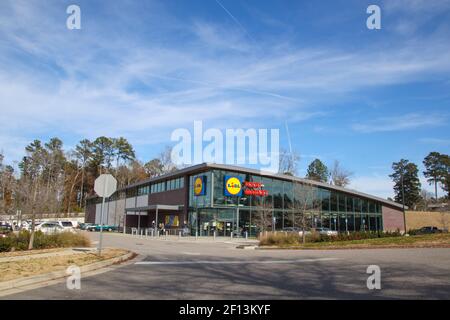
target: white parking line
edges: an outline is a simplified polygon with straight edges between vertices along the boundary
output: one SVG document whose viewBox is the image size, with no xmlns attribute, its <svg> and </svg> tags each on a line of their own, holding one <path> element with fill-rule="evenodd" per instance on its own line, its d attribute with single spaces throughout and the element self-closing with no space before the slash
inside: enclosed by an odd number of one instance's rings
<svg viewBox="0 0 450 320">
<path fill-rule="evenodd" d="M 339 260 L 339 258 L 318 258 L 314 259 L 307 259 L 285 260 L 240 260 L 238 261 L 234 260 L 216 261 L 212 260 L 208 261 L 209 260 L 185 261 L 141 261 L 134 263 L 137 265 L 176 265 L 199 264 L 290 264 L 307 262 L 311 262 L 330 261 Z"/>
</svg>

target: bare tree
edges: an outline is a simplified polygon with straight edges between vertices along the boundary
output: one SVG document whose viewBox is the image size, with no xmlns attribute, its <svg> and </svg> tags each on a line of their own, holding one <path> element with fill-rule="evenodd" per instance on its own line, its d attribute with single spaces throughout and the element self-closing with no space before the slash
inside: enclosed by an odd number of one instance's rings
<svg viewBox="0 0 450 320">
<path fill-rule="evenodd" d="M 171 155 L 172 151 L 172 147 L 166 146 L 159 156 L 158 159 L 161 165 L 163 174 L 172 172 L 177 170 L 177 167 L 172 160 Z"/>
<path fill-rule="evenodd" d="M 341 167 L 339 160 L 335 160 L 333 166 L 331 170 L 331 184 L 335 185 L 336 186 L 345 187 L 350 184 L 350 178 L 353 174 L 353 173 Z"/>
<path fill-rule="evenodd" d="M 283 174 L 294 176 L 298 175 L 298 165 L 300 160 L 300 156 L 294 151 L 290 152 L 285 149 L 281 149 L 280 153 L 279 162 L 279 168 L 278 173 Z"/>
<path fill-rule="evenodd" d="M 306 214 L 312 214 L 317 208 L 317 203 L 315 200 L 317 197 L 317 187 L 307 182 L 303 182 L 293 181 L 293 200 L 290 205 L 293 210 L 294 214 L 294 223 L 300 225 L 302 232 L 302 243 L 306 243 L 306 229 L 308 226 L 308 222 L 306 219 Z"/>
<path fill-rule="evenodd" d="M 264 197 L 259 200 L 258 206 L 257 204 L 256 209 L 256 214 L 253 219 L 253 221 L 256 225 L 260 231 L 260 232 L 267 231 L 270 226 L 272 225 L 273 221 L 272 222 L 273 216 L 273 209 L 272 205 L 268 200 L 267 202 L 266 197 Z"/>
</svg>

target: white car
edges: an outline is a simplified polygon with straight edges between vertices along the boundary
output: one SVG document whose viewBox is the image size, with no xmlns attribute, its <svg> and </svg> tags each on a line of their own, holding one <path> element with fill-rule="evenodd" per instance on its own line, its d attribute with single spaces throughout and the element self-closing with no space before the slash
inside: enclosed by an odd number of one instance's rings
<svg viewBox="0 0 450 320">
<path fill-rule="evenodd" d="M 316 228 L 315 231 L 322 235 L 333 236 L 337 236 L 338 234 L 338 232 L 334 230 L 332 230 L 328 228 Z"/>
<path fill-rule="evenodd" d="M 71 221 L 59 221 L 57 222 L 64 230 L 65 231 L 75 232 L 75 229 Z"/>
<path fill-rule="evenodd" d="M 43 232 L 45 234 L 51 234 L 60 233 L 64 231 L 64 228 L 56 222 L 44 222 L 40 224 L 35 226 L 35 230 Z"/>
</svg>

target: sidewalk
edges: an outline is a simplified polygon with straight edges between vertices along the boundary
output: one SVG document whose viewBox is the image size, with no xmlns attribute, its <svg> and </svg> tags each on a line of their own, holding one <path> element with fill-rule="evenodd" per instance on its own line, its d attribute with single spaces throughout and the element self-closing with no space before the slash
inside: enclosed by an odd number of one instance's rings
<svg viewBox="0 0 450 320">
<path fill-rule="evenodd" d="M 234 238 L 228 237 L 224 237 L 202 236 L 194 237 L 196 236 L 183 236 L 181 237 L 177 235 L 160 235 L 159 237 L 155 236 L 147 235 L 149 236 L 143 235 L 135 235 L 113 232 L 111 233 L 105 233 L 108 235 L 112 235 L 119 236 L 128 237 L 136 239 L 143 239 L 159 241 L 164 241 L 187 242 L 212 242 L 210 243 L 217 242 L 227 243 L 244 244 L 257 244 L 260 242 L 256 239 Z"/>
</svg>

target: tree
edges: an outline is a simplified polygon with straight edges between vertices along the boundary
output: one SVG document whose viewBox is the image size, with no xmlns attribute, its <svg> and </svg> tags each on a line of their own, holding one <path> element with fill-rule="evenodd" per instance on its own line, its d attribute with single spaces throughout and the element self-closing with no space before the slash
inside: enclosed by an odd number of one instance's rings
<svg viewBox="0 0 450 320">
<path fill-rule="evenodd" d="M 162 175 L 164 169 L 160 159 L 153 159 L 144 164 L 144 168 L 147 174 L 150 178 L 156 177 Z"/>
<path fill-rule="evenodd" d="M 399 162 L 394 162 L 392 165 L 393 172 L 390 176 L 394 182 L 395 201 L 399 203 L 403 203 L 410 208 L 414 208 L 416 204 L 418 204 L 421 198 L 420 196 L 421 184 L 418 175 L 418 168 L 416 164 L 412 163 L 402 158 Z"/>
<path fill-rule="evenodd" d="M 115 150 L 116 160 L 116 168 L 120 167 L 119 166 L 119 160 L 123 160 L 125 163 L 135 159 L 135 152 L 131 144 L 125 138 L 121 137 L 118 138 L 113 140 Z"/>
<path fill-rule="evenodd" d="M 295 152 L 288 152 L 287 150 L 283 149 L 280 151 L 279 168 L 278 172 L 281 174 L 296 176 L 298 173 L 298 164 L 300 160 L 300 156 Z"/>
<path fill-rule="evenodd" d="M 351 177 L 353 173 L 341 167 L 339 161 L 335 160 L 330 174 L 331 176 L 331 184 L 335 185 L 336 186 L 345 187 L 350 184 L 350 177 Z"/>
<path fill-rule="evenodd" d="M 97 172 L 96 176 L 101 175 L 103 168 L 111 169 L 112 161 L 115 156 L 115 152 L 114 143 L 113 139 L 103 136 L 102 136 L 95 139 L 93 143 L 92 150 L 93 153 L 91 159 L 91 164 L 96 168 Z"/>
<path fill-rule="evenodd" d="M 440 153 L 436 152 L 430 152 L 428 156 L 425 157 L 423 163 L 426 169 L 423 173 L 427 180 L 430 184 L 434 184 L 435 190 L 435 199 L 438 200 L 437 189 L 438 183 L 443 183 L 445 176 L 445 163 L 444 159 L 445 155 L 441 155 Z"/>
<path fill-rule="evenodd" d="M 28 248 L 29 250 L 33 249 L 35 226 L 36 212 L 40 203 L 42 205 L 42 201 L 37 202 L 38 196 L 42 192 L 42 188 L 44 180 L 43 178 L 45 170 L 45 165 L 47 156 L 47 152 L 42 146 L 41 141 L 35 140 L 25 148 L 27 154 L 19 165 L 19 167 L 22 171 L 21 182 L 18 189 L 16 191 L 21 194 L 21 197 L 24 201 L 24 206 L 30 211 L 32 219 L 31 229 L 31 233 Z"/>
<path fill-rule="evenodd" d="M 329 173 L 328 169 L 324 163 L 320 160 L 319 159 L 315 159 L 308 167 L 306 177 L 309 179 L 321 182 L 326 182 L 328 181 Z"/>
<path fill-rule="evenodd" d="M 174 172 L 178 169 L 176 165 L 173 162 L 171 157 L 172 149 L 171 147 L 167 146 L 166 146 L 163 151 L 159 154 L 158 160 L 159 160 L 162 166 L 162 174 Z"/>
<path fill-rule="evenodd" d="M 14 175 L 14 170 L 12 166 L 3 164 L 4 157 L 2 153 L 0 153 L 0 212 L 7 213 L 11 211 L 13 204 L 13 193 L 16 181 Z"/>
<path fill-rule="evenodd" d="M 420 192 L 420 202 L 417 208 L 419 210 L 426 211 L 428 207 L 428 206 L 433 200 L 433 193 L 429 192 L 425 189 L 422 189 Z"/>
<path fill-rule="evenodd" d="M 447 193 L 446 198 L 447 196 L 447 200 L 450 200 L 450 187 L 449 189 L 450 183 L 450 156 L 448 155 L 441 155 L 442 159 L 441 160 L 443 164 L 443 172 L 442 185 L 442 189 Z"/>
<path fill-rule="evenodd" d="M 90 140 L 86 139 L 82 139 L 79 143 L 75 148 L 74 154 L 76 158 L 80 161 L 81 165 L 82 172 L 81 181 L 80 193 L 79 202 L 79 207 L 82 208 L 84 203 L 82 199 L 85 199 L 84 192 L 85 194 L 84 188 L 85 176 L 86 166 L 93 153 L 93 144 Z"/>
</svg>

